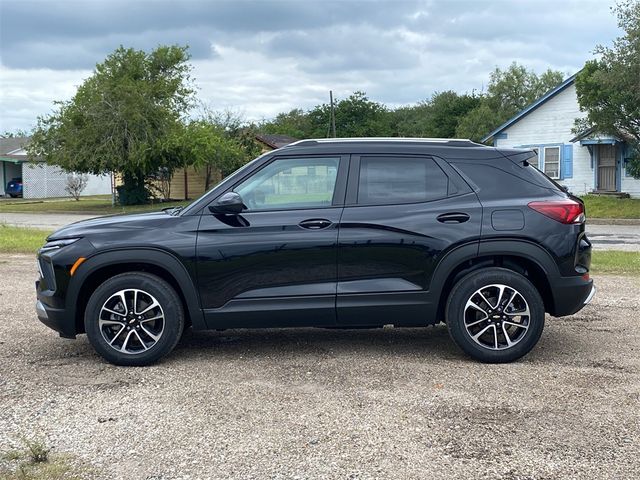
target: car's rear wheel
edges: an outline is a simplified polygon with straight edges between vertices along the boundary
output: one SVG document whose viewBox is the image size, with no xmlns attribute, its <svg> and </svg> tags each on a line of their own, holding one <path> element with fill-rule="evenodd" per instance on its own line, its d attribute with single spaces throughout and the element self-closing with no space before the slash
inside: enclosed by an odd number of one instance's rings
<svg viewBox="0 0 640 480">
<path fill-rule="evenodd" d="M 446 308 L 446 320 L 450 334 L 455 343 L 472 357 L 483 362 L 500 363 L 513 361 L 528 353 L 538 342 L 544 327 L 545 315 L 543 301 L 534 285 L 525 277 L 511 270 L 500 268 L 489 268 L 470 273 L 457 282 L 450 294 Z"/>
<path fill-rule="evenodd" d="M 172 351 L 181 336 L 184 326 L 184 315 L 181 300 L 173 288 L 160 277 L 142 272 L 132 272 L 118 275 L 111 278 L 98 287 L 90 298 L 85 313 L 85 329 L 91 343 L 99 354 L 108 361 L 116 365 L 137 366 L 147 365 L 157 361 Z"/>
</svg>

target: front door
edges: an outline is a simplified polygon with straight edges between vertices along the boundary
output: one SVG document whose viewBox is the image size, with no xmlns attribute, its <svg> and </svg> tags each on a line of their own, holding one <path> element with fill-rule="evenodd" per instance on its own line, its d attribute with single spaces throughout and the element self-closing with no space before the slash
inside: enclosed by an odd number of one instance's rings
<svg viewBox="0 0 640 480">
<path fill-rule="evenodd" d="M 598 147 L 599 151 L 597 177 L 597 191 L 616 191 L 616 149 L 615 145 L 599 145 Z"/>
<path fill-rule="evenodd" d="M 213 214 L 206 209 L 202 214 L 197 241 L 197 266 L 200 296 L 208 326 L 214 328 L 308 325 L 330 326 L 335 324 L 335 299 L 337 276 L 336 260 L 338 227 L 344 198 L 344 182 L 336 181 L 349 160 L 339 157 L 278 157 L 234 186 L 233 190 L 241 195 L 247 209 L 237 216 Z"/>
</svg>

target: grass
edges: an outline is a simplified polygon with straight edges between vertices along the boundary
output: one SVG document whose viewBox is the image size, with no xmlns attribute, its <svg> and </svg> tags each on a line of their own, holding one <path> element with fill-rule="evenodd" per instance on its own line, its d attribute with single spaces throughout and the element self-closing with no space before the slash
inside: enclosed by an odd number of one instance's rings
<svg viewBox="0 0 640 480">
<path fill-rule="evenodd" d="M 45 242 L 46 237 L 52 232 L 32 228 L 16 227 L 4 225 L 0 224 L 0 253 L 21 253 L 34 254 Z"/>
<path fill-rule="evenodd" d="M 581 197 L 585 204 L 587 214 L 587 218 L 606 218 L 629 219 L 636 219 L 640 218 L 640 199 L 621 198 L 593 195 L 586 195 Z"/>
<path fill-rule="evenodd" d="M 610 274 L 621 275 L 640 276 L 640 253 L 636 252 L 616 251 L 593 251 L 592 255 L 591 272 L 595 274 Z"/>
<path fill-rule="evenodd" d="M 139 213 L 157 211 L 167 207 L 188 205 L 192 201 L 180 201 L 128 206 L 112 206 L 112 200 L 110 195 L 99 195 L 83 197 L 78 201 L 68 198 L 45 199 L 41 200 L 33 199 L 20 199 L 0 201 L 0 213 L 70 213 L 94 215 L 104 215 L 124 213 Z"/>
<path fill-rule="evenodd" d="M 0 478 L 10 480 L 77 480 L 95 477 L 94 473 L 86 468 L 79 468 L 75 466 L 72 458 L 68 455 L 50 455 L 51 450 L 43 441 L 23 439 L 24 448 L 20 450 L 11 450 L 0 455 Z"/>
</svg>

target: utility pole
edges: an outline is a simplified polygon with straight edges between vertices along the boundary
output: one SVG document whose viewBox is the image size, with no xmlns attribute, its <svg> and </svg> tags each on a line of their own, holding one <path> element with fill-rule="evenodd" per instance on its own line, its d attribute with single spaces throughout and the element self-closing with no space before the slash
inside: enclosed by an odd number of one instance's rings
<svg viewBox="0 0 640 480">
<path fill-rule="evenodd" d="M 336 138 L 335 114 L 335 113 L 333 97 L 331 89 L 330 91 L 330 96 L 331 116 L 331 126 L 332 138 Z"/>
</svg>

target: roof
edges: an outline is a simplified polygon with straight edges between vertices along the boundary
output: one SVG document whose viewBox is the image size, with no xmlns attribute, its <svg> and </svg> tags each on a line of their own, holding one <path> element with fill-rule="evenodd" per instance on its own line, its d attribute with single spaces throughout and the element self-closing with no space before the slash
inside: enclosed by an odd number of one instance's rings
<svg viewBox="0 0 640 480">
<path fill-rule="evenodd" d="M 10 137 L 8 138 L 0 137 L 0 155 L 4 156 L 20 150 L 26 146 L 30 140 L 31 137 Z"/>
<path fill-rule="evenodd" d="M 280 148 L 290 144 L 297 141 L 298 139 L 286 135 L 272 134 L 257 134 L 255 138 L 259 141 L 274 149 Z"/>
<path fill-rule="evenodd" d="M 484 142 L 488 140 L 520 120 L 527 115 L 561 92 L 574 83 L 577 73 L 564 80 L 561 84 L 560 84 L 546 93 L 544 95 L 528 106 L 484 137 L 481 141 Z"/>
<path fill-rule="evenodd" d="M 395 143 L 429 145 L 463 147 L 487 147 L 484 145 L 475 143 L 467 139 L 429 138 L 393 137 L 352 137 L 350 138 L 329 138 L 301 140 L 291 144 L 288 146 L 311 146 L 323 144 L 368 143 Z"/>
</svg>

